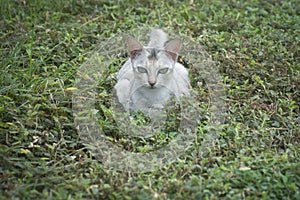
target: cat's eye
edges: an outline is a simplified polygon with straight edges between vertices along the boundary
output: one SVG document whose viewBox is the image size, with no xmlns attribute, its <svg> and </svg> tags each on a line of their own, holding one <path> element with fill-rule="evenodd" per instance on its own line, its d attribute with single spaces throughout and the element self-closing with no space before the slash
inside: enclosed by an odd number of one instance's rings
<svg viewBox="0 0 300 200">
<path fill-rule="evenodd" d="M 166 74 L 168 72 L 168 68 L 163 68 L 159 70 L 159 73 L 162 74 Z"/>
<path fill-rule="evenodd" d="M 140 73 L 147 73 L 147 70 L 145 68 L 141 67 L 137 67 L 137 71 Z"/>
</svg>

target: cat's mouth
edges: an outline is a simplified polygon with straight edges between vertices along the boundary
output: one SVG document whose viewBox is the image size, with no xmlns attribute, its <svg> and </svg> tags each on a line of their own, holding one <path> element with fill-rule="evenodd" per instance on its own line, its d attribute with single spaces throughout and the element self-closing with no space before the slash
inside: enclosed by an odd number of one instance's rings
<svg viewBox="0 0 300 200">
<path fill-rule="evenodd" d="M 141 87 L 153 90 L 159 88 L 161 87 L 157 84 L 153 85 L 147 84 L 143 84 Z"/>
<path fill-rule="evenodd" d="M 163 88 L 164 88 L 166 87 L 160 84 L 151 85 L 149 84 L 144 84 L 142 87 L 152 90 Z"/>
<path fill-rule="evenodd" d="M 160 88 L 161 88 L 161 86 L 156 84 L 154 85 L 147 84 L 146 87 L 152 90 L 154 90 Z"/>
</svg>

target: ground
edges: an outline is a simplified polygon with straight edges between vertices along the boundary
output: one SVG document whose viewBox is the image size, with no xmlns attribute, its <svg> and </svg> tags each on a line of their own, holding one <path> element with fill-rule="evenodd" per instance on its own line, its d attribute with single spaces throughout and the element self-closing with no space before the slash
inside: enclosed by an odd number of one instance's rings
<svg viewBox="0 0 300 200">
<path fill-rule="evenodd" d="M 1 67 L 0 82 L 0 199 L 300 199 L 300 104 L 300 73 L 299 36 L 300 8 L 297 0 L 281 1 L 239 1 L 231 0 L 205 1 L 114 1 L 90 0 L 68 1 L 56 0 L 52 1 L 40 0 L 0 0 L 1 9 L 0 22 Z M 196 43 L 203 46 L 206 52 L 210 55 L 221 78 L 220 84 L 225 88 L 225 98 L 226 116 L 219 132 L 219 137 L 207 156 L 199 156 L 197 141 L 192 148 L 172 163 L 150 172 L 137 172 L 115 171 L 104 166 L 83 143 L 75 127 L 72 106 L 72 96 L 76 86 L 75 81 L 78 69 L 87 61 L 104 38 L 112 38 L 127 31 L 140 28 L 159 27 L 188 36 Z M 115 65 L 108 69 L 99 83 L 99 105 L 96 109 L 99 124 L 107 131 L 107 137 L 118 143 L 128 144 L 128 140 L 116 137 L 109 108 L 105 101 L 115 81 L 115 74 L 120 66 Z M 200 79 L 194 68 L 190 64 L 190 77 L 193 88 L 204 96 L 209 94 L 204 81 Z M 199 139 L 204 135 L 210 115 L 205 115 L 198 127 Z M 166 143 L 166 137 L 158 137 L 156 141 L 145 141 L 152 144 L 159 142 Z M 209 103 L 203 99 L 203 109 L 209 109 Z M 144 145 L 140 150 L 130 146 L 128 150 L 143 151 Z M 138 123 L 144 119 L 137 118 Z"/>
</svg>

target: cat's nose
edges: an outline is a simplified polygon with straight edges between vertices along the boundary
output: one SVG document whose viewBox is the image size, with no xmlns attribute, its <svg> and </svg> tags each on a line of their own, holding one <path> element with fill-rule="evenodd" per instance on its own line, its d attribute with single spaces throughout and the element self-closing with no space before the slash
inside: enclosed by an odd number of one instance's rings
<svg viewBox="0 0 300 200">
<path fill-rule="evenodd" d="M 153 87 L 156 83 L 157 82 L 152 82 L 150 81 L 148 82 L 151 87 Z"/>
<path fill-rule="evenodd" d="M 148 77 L 148 81 L 149 85 L 153 88 L 153 86 L 156 84 L 157 80 L 156 82 L 157 78 L 156 80 L 156 75 L 152 73 L 150 73 Z"/>
</svg>

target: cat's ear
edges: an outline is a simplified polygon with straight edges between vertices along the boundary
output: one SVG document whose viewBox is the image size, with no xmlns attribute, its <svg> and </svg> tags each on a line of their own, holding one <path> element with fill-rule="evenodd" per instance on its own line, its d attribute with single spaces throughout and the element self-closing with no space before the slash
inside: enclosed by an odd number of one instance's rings
<svg viewBox="0 0 300 200">
<path fill-rule="evenodd" d="M 128 37 L 126 40 L 127 45 L 127 49 L 130 55 L 131 59 L 133 59 L 143 50 L 143 46 L 134 38 L 132 37 Z"/>
<path fill-rule="evenodd" d="M 165 47 L 165 51 L 171 56 L 174 61 L 178 60 L 177 59 L 178 54 L 181 46 L 181 40 L 179 39 L 175 39 L 173 40 L 168 43 L 167 44 Z"/>
</svg>

